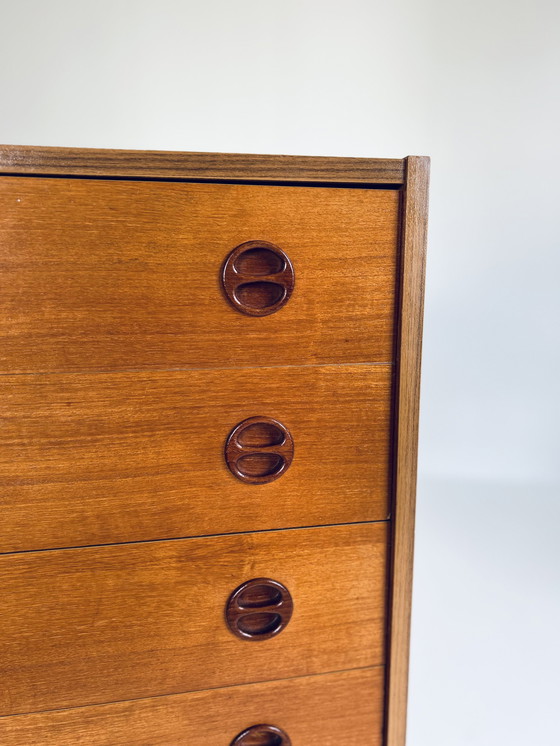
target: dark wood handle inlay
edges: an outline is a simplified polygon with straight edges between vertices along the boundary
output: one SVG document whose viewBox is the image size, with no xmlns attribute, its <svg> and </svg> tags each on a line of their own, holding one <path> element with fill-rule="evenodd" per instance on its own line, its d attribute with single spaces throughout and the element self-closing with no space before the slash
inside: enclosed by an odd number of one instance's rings
<svg viewBox="0 0 560 746">
<path fill-rule="evenodd" d="M 225 458 L 230 471 L 240 480 L 250 484 L 264 484 L 272 481 L 282 476 L 292 463 L 294 452 L 294 441 L 288 429 L 278 421 L 268 417 L 256 416 L 247 419 L 237 425 L 227 438 L 225 449 Z"/>
<path fill-rule="evenodd" d="M 293 291 L 295 283 L 295 273 L 290 259 L 282 249 L 266 241 L 250 241 L 240 245 L 231 252 L 225 261 L 222 272 L 222 282 L 225 293 L 229 301 L 239 311 L 250 316 L 265 316 L 275 312 L 285 305 Z"/>
<path fill-rule="evenodd" d="M 287 734 L 282 730 L 274 726 L 261 724 L 253 726 L 244 731 L 235 738 L 230 746 L 291 746 L 291 741 Z"/>
<path fill-rule="evenodd" d="M 254 641 L 268 639 L 278 634 L 289 624 L 293 611 L 293 599 L 287 588 L 279 582 L 266 578 L 256 578 L 241 585 L 231 594 L 226 607 L 226 620 L 230 629 L 234 634 L 242 639 Z"/>
</svg>

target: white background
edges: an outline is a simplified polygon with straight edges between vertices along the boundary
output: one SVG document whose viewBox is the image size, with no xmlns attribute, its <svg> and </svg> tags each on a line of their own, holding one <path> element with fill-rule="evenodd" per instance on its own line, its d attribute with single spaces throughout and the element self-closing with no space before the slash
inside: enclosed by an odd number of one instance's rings
<svg viewBox="0 0 560 746">
<path fill-rule="evenodd" d="M 559 355 L 559 138 L 560 4 L 554 0 L 408 0 L 404 2 L 304 0 L 184 0 L 0 1 L 0 142 L 14 144 L 382 157 L 433 156 L 423 379 L 417 548 L 408 746 L 556 746 L 560 743 L 559 700 L 560 558 Z"/>
</svg>

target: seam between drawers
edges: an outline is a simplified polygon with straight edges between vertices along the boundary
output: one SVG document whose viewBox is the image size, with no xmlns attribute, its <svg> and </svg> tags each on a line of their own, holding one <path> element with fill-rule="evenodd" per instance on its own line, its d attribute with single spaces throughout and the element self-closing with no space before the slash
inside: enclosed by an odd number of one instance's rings
<svg viewBox="0 0 560 746">
<path fill-rule="evenodd" d="M 78 710 L 82 709 L 122 704 L 189 695 L 222 690 L 227 690 L 270 684 L 276 684 L 286 681 L 306 679 L 359 671 L 367 671 L 384 670 L 386 663 L 370 666 L 331 670 L 318 673 L 312 673 L 294 676 L 235 684 L 192 690 L 138 697 L 122 700 L 112 700 L 68 707 L 40 710 L 34 710 L 26 712 L 0 716 L 0 723 L 4 720 L 35 715 Z"/>
<path fill-rule="evenodd" d="M 158 539 L 149 539 L 133 541 L 113 542 L 102 544 L 91 544 L 60 547 L 53 547 L 37 549 L 0 552 L 0 558 L 16 555 L 33 554 L 49 552 L 54 552 L 124 546 L 143 544 L 153 544 L 165 542 L 184 541 L 205 539 L 222 538 L 226 537 L 290 531 L 297 531 L 332 528 L 347 526 L 361 526 L 387 523 L 391 522 L 391 515 L 384 519 L 375 521 L 359 521 L 347 523 L 318 524 L 292 527 L 284 527 L 246 531 L 241 531 L 226 533 L 193 535 L 191 536 L 169 537 Z"/>
</svg>

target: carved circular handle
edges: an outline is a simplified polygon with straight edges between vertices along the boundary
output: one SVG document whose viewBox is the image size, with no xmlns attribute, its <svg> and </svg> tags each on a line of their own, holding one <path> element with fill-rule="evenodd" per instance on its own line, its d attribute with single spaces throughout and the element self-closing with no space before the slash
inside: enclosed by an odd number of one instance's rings
<svg viewBox="0 0 560 746">
<path fill-rule="evenodd" d="M 265 316 L 275 312 L 285 305 L 293 291 L 295 283 L 295 273 L 290 259 L 282 249 L 266 241 L 249 241 L 235 248 L 229 255 L 224 264 L 222 274 L 222 282 L 225 293 L 231 304 L 240 312 L 253 316 Z"/>
<path fill-rule="evenodd" d="M 256 416 L 247 419 L 237 425 L 227 438 L 225 448 L 225 459 L 230 470 L 239 480 L 252 484 L 264 484 L 279 478 L 289 467 L 292 462 L 294 453 L 294 443 L 291 435 L 287 428 L 279 422 L 269 417 Z"/>
<path fill-rule="evenodd" d="M 266 578 L 256 578 L 241 585 L 231 594 L 226 607 L 226 621 L 231 631 L 237 636 L 243 639 L 253 641 L 268 639 L 278 634 L 289 624 L 293 611 L 293 599 L 287 588 L 279 582 Z"/>
<path fill-rule="evenodd" d="M 261 724 L 253 726 L 244 731 L 235 738 L 230 746 L 291 746 L 291 741 L 287 734 L 282 730 L 274 726 Z"/>
</svg>

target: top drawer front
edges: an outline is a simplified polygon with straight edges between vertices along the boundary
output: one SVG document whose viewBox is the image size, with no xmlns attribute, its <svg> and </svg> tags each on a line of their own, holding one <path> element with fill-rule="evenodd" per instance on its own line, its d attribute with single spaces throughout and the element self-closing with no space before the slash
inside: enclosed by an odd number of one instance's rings
<svg viewBox="0 0 560 746">
<path fill-rule="evenodd" d="M 392 352 L 399 199 L 397 191 L 368 189 L 149 182 L 4 177 L 0 179 L 0 241 L 3 271 L 0 276 L 0 372 L 65 371 L 206 367 L 391 361 Z M 233 308 L 224 297 L 220 279 L 222 264 L 232 248 L 251 240 L 267 241 L 281 248 L 293 263 L 296 278 L 294 294 L 282 309 L 265 317 L 246 316 Z"/>
</svg>

